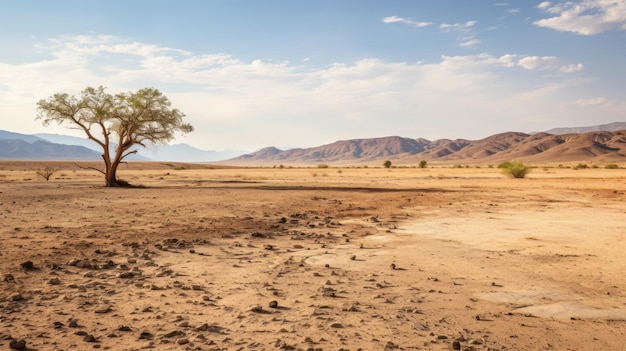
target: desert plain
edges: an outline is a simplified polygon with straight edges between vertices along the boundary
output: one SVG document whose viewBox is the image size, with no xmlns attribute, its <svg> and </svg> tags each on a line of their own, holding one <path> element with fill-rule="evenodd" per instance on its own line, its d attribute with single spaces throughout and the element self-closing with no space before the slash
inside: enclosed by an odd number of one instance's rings
<svg viewBox="0 0 626 351">
<path fill-rule="evenodd" d="M 123 164 L 118 176 L 139 188 L 105 188 L 101 174 L 69 163 L 1 161 L 0 170 L 0 349 L 49 350 L 455 350 L 624 350 L 626 323 L 626 169 L 575 169 L 560 165 L 539 165 L 524 179 L 509 179 L 490 166 L 407 168 L 352 167 L 248 168 L 150 162 Z M 49 164 L 59 168 L 47 182 L 34 172 Z"/>
</svg>

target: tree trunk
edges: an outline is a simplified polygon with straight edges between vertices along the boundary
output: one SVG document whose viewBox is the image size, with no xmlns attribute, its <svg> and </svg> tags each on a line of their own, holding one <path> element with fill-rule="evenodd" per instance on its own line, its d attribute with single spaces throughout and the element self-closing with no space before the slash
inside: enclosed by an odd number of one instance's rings
<svg viewBox="0 0 626 351">
<path fill-rule="evenodd" d="M 106 186 L 109 187 L 117 187 L 124 186 L 124 182 L 120 182 L 117 178 L 116 174 L 119 163 L 118 162 L 114 162 L 109 164 L 108 163 L 105 175 L 106 181 Z"/>
</svg>

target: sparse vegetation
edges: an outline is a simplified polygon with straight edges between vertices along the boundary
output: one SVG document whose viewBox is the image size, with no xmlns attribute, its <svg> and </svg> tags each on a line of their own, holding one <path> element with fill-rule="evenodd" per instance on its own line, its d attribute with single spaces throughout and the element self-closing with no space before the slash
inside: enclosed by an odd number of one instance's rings
<svg viewBox="0 0 626 351">
<path fill-rule="evenodd" d="M 586 169 L 590 167 L 586 164 L 580 163 L 572 168 L 575 170 L 584 169 Z"/>
<path fill-rule="evenodd" d="M 43 178 L 48 182 L 51 177 L 51 176 L 59 169 L 49 165 L 41 169 L 37 170 L 36 173 L 39 176 Z"/>
<path fill-rule="evenodd" d="M 384 167 L 386 168 L 390 168 L 392 166 L 392 162 L 390 160 L 386 160 L 383 164 Z"/>
<path fill-rule="evenodd" d="M 317 167 L 318 168 L 325 169 L 323 168 L 328 168 L 330 167 L 326 164 L 318 164 Z"/>
<path fill-rule="evenodd" d="M 616 164 L 608 164 L 603 168 L 608 169 L 619 169 L 620 167 Z"/>
<path fill-rule="evenodd" d="M 423 160 L 422 159 L 419 163 L 419 168 L 426 168 L 427 166 L 427 161 Z"/>
<path fill-rule="evenodd" d="M 502 163 L 498 165 L 498 168 L 502 169 L 502 173 L 510 177 L 515 178 L 524 178 L 529 173 L 531 169 L 520 161 L 508 161 Z"/>
</svg>

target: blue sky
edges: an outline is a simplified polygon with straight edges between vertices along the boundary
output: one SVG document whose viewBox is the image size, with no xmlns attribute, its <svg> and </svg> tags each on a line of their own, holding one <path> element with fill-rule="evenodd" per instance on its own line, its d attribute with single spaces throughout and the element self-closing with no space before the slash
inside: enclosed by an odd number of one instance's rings
<svg viewBox="0 0 626 351">
<path fill-rule="evenodd" d="M 289 147 L 312 147 L 340 140 L 397 135 L 406 137 L 478 139 L 505 131 L 533 132 L 552 128 L 603 124 L 626 119 L 626 0 L 515 1 L 455 0 L 419 1 L 379 0 L 262 1 L 258 0 L 136 1 L 0 0 L 0 129 L 29 134 L 42 132 L 78 135 L 75 131 L 55 126 L 44 127 L 35 118 L 37 101 L 58 92 L 77 94 L 85 87 L 105 85 L 110 93 L 135 90 L 149 86 L 163 91 L 197 131 L 175 139 L 203 149 L 252 151 L 266 146 Z"/>
</svg>

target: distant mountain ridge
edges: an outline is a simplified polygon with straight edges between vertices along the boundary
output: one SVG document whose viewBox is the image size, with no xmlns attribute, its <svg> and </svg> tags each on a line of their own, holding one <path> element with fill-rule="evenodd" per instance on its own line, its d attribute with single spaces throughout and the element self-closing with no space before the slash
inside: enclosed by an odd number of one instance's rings
<svg viewBox="0 0 626 351">
<path fill-rule="evenodd" d="M 0 159 L 37 159 L 44 160 L 48 159 L 65 160 L 101 160 L 102 151 L 99 145 L 89 139 L 65 135 L 42 133 L 29 135 L 0 130 Z M 207 162 L 223 160 L 240 155 L 242 151 L 221 151 L 201 150 L 187 144 L 179 144 L 152 146 L 148 148 L 138 148 L 138 154 L 128 156 L 128 160 L 145 160 L 191 162 Z M 13 142 L 9 143 L 8 140 L 20 140 L 27 143 L 23 144 Z M 47 142 L 52 145 L 38 143 L 37 142 Z M 88 148 L 92 153 L 83 150 Z"/>
<path fill-rule="evenodd" d="M 431 141 L 422 138 L 418 139 L 405 138 L 397 136 L 377 138 L 346 140 L 311 148 L 282 150 L 272 147 L 265 148 L 254 153 L 244 155 L 222 162 L 228 164 L 256 164 L 260 165 L 277 164 L 306 164 L 323 163 L 338 164 L 381 163 L 385 160 L 390 160 L 397 164 L 415 164 L 421 161 L 445 163 L 495 163 L 510 160 L 521 160 L 531 162 L 626 162 L 626 130 L 619 131 L 600 131 L 584 133 L 555 134 L 545 133 L 528 134 L 517 132 L 509 132 L 497 134 L 478 140 L 454 139 L 443 139 Z"/>
<path fill-rule="evenodd" d="M 275 147 L 267 147 L 255 152 L 242 155 L 236 151 L 222 152 L 200 150 L 187 144 L 178 144 L 139 149 L 138 156 L 145 160 L 192 162 L 214 162 L 235 165 L 308 164 L 324 163 L 335 164 L 381 164 L 386 160 L 391 160 L 395 164 L 414 164 L 424 161 L 436 163 L 493 163 L 516 159 L 531 162 L 626 162 L 626 122 L 617 122 L 606 125 L 572 128 L 558 128 L 545 132 L 529 134 L 518 132 L 499 133 L 479 140 L 455 139 L 441 139 L 432 141 L 422 138 L 415 139 L 397 136 L 374 138 L 343 140 L 316 147 L 281 150 Z M 98 145 L 86 139 L 53 134 L 43 134 L 27 135 L 0 130 L 0 159 L 18 159 L 101 160 L 101 152 Z M 585 130 L 581 133 L 569 132 L 572 130 Z"/>
<path fill-rule="evenodd" d="M 608 124 L 586 127 L 580 127 L 560 128 L 556 128 L 546 131 L 546 133 L 553 134 L 561 134 L 580 133 L 584 133 L 596 131 L 609 131 L 626 130 L 626 122 L 614 122 Z"/>
<path fill-rule="evenodd" d="M 80 146 L 74 146 L 51 143 L 44 140 L 36 140 L 32 142 L 28 142 L 20 139 L 0 139 L 0 159 L 13 159 L 36 160 L 48 159 L 63 160 L 91 160 L 100 159 L 100 154 L 90 149 Z"/>
</svg>

